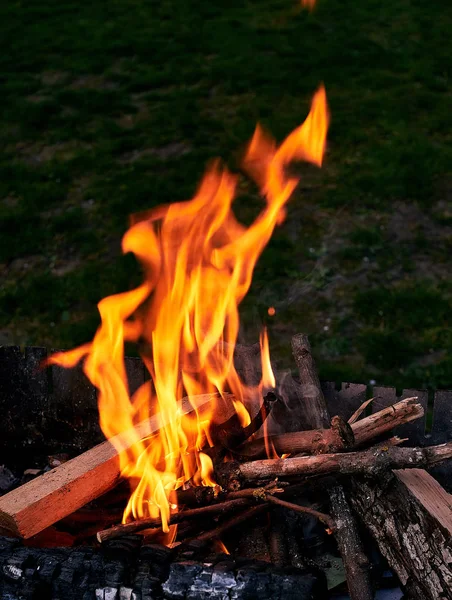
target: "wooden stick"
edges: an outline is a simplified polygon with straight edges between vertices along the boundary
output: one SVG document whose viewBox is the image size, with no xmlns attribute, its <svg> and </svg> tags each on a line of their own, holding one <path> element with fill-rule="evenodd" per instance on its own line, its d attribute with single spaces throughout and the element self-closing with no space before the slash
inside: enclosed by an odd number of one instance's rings
<svg viewBox="0 0 452 600">
<path fill-rule="evenodd" d="M 355 441 L 352 429 L 340 416 L 334 416 L 331 423 L 331 428 L 327 429 L 319 429 L 286 433 L 268 437 L 268 445 L 273 448 L 279 455 L 287 453 L 294 454 L 302 453 L 315 454 L 336 452 L 348 449 L 353 447 Z M 236 449 L 235 453 L 241 457 L 247 459 L 256 458 L 265 454 L 266 450 L 266 444 L 264 438 L 260 438 L 250 442 L 246 443 Z"/>
<path fill-rule="evenodd" d="M 367 569 L 365 569 L 364 554 L 357 527 L 353 516 L 345 503 L 336 503 L 334 498 L 345 497 L 342 486 L 337 486 L 336 493 L 329 494 L 331 503 L 335 503 L 336 510 L 334 514 L 337 522 L 337 533 L 336 537 L 346 571 L 348 588 L 352 600 L 367 600 L 373 598 Z M 317 385 L 316 397 L 317 401 L 316 407 L 320 406 L 319 418 L 324 419 L 324 414 L 328 414 L 326 402 L 322 392 L 310 353 L 300 352 L 296 358 L 302 384 L 307 382 Z M 350 530 L 347 538 L 343 535 L 344 521 Z M 309 344 L 306 336 L 298 336 L 298 340 L 302 340 L 307 348 Z M 361 557 L 361 562 L 355 562 L 355 557 Z M 364 431 L 370 431 L 370 427 Z M 295 342 L 292 340 L 293 347 Z"/>
<path fill-rule="evenodd" d="M 335 522 L 335 535 L 344 563 L 350 597 L 357 600 L 372 600 L 374 596 L 371 585 L 370 574 L 370 563 L 368 558 L 364 552 L 361 540 L 359 536 L 354 517 L 345 496 L 344 490 L 342 486 L 335 486 L 329 490 L 331 512 Z"/>
<path fill-rule="evenodd" d="M 265 480 L 281 477 L 315 475 L 329 473 L 377 475 L 390 469 L 422 467 L 431 466 L 452 457 L 452 442 L 440 445 L 422 448 L 379 447 L 357 452 L 331 454 L 272 460 L 262 460 L 235 465 L 238 477 L 245 481 Z"/>
<path fill-rule="evenodd" d="M 118 453 L 110 441 L 107 441 L 12 491 L 0 498 L 0 530 L 15 537 L 29 538 L 59 520 L 96 498 L 117 484 L 121 477 Z M 126 453 L 133 445 L 130 440 L 142 439 L 157 432 L 162 425 L 166 425 L 161 416 L 157 415 L 137 425 L 132 436 L 126 432 L 115 437 L 116 448 L 120 445 Z M 183 399 L 180 404 L 182 414 L 188 414 L 196 408 L 201 415 L 207 409 L 212 410 L 212 394 L 205 394 L 199 396 Z M 234 411 L 233 404 L 226 394 L 226 401 L 221 403 L 223 413 L 218 415 L 218 420 L 227 420 Z"/>
<path fill-rule="evenodd" d="M 417 397 L 402 400 L 393 405 L 351 424 L 351 426 L 339 417 L 333 417 L 330 429 L 321 429 L 287 433 L 268 437 L 270 447 L 274 447 L 278 455 L 287 454 L 295 455 L 299 453 L 312 454 L 331 453 L 347 450 L 365 444 L 390 431 L 397 426 L 410 422 L 423 416 L 425 410 L 417 401 Z M 244 444 L 236 449 L 236 454 L 245 459 L 254 459 L 265 455 L 265 442 L 262 437 L 251 442 Z"/>
<path fill-rule="evenodd" d="M 303 334 L 297 334 L 292 339 L 292 351 L 297 367 L 298 367 L 305 405 L 304 409 L 313 429 L 328 428 L 329 422 L 328 412 L 325 401 L 322 394 L 319 380 L 314 360 L 311 353 L 311 347 L 307 336 Z"/>
<path fill-rule="evenodd" d="M 422 405 L 417 402 L 417 397 L 412 397 L 400 401 L 395 404 L 377 412 L 354 423 L 351 425 L 355 438 L 355 444 L 359 446 L 378 436 L 383 435 L 397 426 L 413 421 L 423 416 L 424 412 Z"/>
<path fill-rule="evenodd" d="M 241 524 L 246 522 L 258 514 L 269 508 L 265 503 L 257 506 L 252 507 L 213 529 L 197 536 L 186 543 L 190 546 L 194 546 L 198 548 L 203 546 L 212 540 L 220 537 L 228 530 Z M 185 545 L 184 541 L 183 545 Z"/>
<path fill-rule="evenodd" d="M 308 514 L 317 518 L 326 525 L 333 533 L 336 528 L 335 520 L 330 516 L 309 507 L 301 506 L 297 504 L 291 503 L 274 496 L 268 495 L 265 499 L 269 502 L 286 508 L 293 511 L 300 513 Z"/>
<path fill-rule="evenodd" d="M 360 407 L 358 407 L 358 408 L 348 420 L 348 423 L 351 425 L 357 421 L 366 408 L 374 399 L 375 398 L 371 398 L 362 403 Z"/>
</svg>

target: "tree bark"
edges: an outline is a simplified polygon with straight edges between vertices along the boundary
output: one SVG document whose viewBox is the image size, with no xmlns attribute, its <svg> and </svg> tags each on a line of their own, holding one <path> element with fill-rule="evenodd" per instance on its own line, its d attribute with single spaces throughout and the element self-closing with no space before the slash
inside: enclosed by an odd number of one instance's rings
<svg viewBox="0 0 452 600">
<path fill-rule="evenodd" d="M 414 448 L 384 447 L 380 446 L 363 451 L 339 454 L 330 454 L 271 460 L 263 460 L 234 465 L 237 471 L 236 475 L 244 481 L 251 481 L 298 476 L 338 473 L 348 475 L 362 474 L 377 475 L 390 469 L 422 467 L 430 466 L 452 457 L 452 442 L 442 445 L 423 448 Z"/>
<path fill-rule="evenodd" d="M 402 470 L 387 474 L 384 479 L 374 479 L 354 478 L 351 482 L 350 502 L 377 542 L 380 550 L 396 573 L 409 596 L 418 600 L 439 600 L 452 599 L 452 504 L 450 495 L 427 473 L 419 468 L 410 471 Z"/>
<path fill-rule="evenodd" d="M 327 407 L 321 391 L 320 383 L 314 360 L 311 353 L 311 347 L 307 336 L 303 334 L 297 334 L 292 339 L 292 349 L 294 358 L 299 371 L 304 401 L 304 411 L 313 429 L 328 428 L 329 424 L 329 419 Z"/>
<path fill-rule="evenodd" d="M 368 558 L 364 552 L 363 546 L 357 530 L 355 519 L 345 496 L 343 486 L 335 486 L 329 490 L 330 502 L 330 509 L 332 516 L 335 520 L 335 535 L 341 554 L 343 558 L 349 592 L 352 599 L 367 600 L 372 600 L 374 596 L 372 589 L 370 577 L 370 563 Z"/>
</svg>

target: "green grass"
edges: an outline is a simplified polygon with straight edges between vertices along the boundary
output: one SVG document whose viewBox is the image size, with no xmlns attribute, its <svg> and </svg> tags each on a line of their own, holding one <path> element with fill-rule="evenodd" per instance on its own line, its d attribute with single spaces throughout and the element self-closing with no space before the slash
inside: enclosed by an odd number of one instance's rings
<svg viewBox="0 0 452 600">
<path fill-rule="evenodd" d="M 311 335 L 322 377 L 406 386 L 452 387 L 452 288 L 448 282 L 452 249 L 452 134 L 450 109 L 452 94 L 452 6 L 448 0 L 342 1 L 320 0 L 313 14 L 301 9 L 297 0 L 212 1 L 101 0 L 91 5 L 73 1 L 23 0 L 0 5 L 2 105 L 0 115 L 0 339 L 23 345 L 71 346 L 91 338 L 97 324 L 96 303 L 107 294 L 129 288 L 139 280 L 139 270 L 129 257 L 120 257 L 120 240 L 132 212 L 191 197 L 209 159 L 219 155 L 235 170 L 240 152 L 258 120 L 280 140 L 305 118 L 313 91 L 324 81 L 333 117 L 324 169 L 300 165 L 301 185 L 290 203 L 286 223 L 278 229 L 257 266 L 251 292 L 242 305 L 243 339 L 255 341 L 262 322 L 268 322 L 274 357 L 281 366 L 290 366 L 290 334 L 303 330 Z M 238 217 L 248 223 L 261 205 L 253 189 L 245 184 L 236 204 Z M 272 320 L 266 315 L 269 304 L 278 309 Z"/>
</svg>

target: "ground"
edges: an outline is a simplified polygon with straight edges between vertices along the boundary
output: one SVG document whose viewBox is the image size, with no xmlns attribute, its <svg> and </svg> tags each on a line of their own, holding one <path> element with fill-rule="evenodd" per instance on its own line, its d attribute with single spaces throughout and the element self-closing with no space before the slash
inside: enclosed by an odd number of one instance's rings
<svg viewBox="0 0 452 600">
<path fill-rule="evenodd" d="M 300 330 L 310 334 L 322 378 L 416 387 L 452 387 L 452 285 L 450 275 L 452 243 L 452 146 L 451 142 L 452 12 L 451 0 L 360 0 L 320 0 L 312 15 L 295 0 L 211 1 L 102 0 L 89 4 L 66 0 L 18 0 L 0 6 L 2 109 L 0 119 L 0 343 L 68 348 L 91 338 L 97 325 L 96 303 L 104 296 L 134 286 L 141 276 L 131 257 L 120 256 L 120 240 L 131 212 L 192 197 L 208 160 L 219 155 L 233 169 L 238 169 L 238 157 L 258 120 L 280 141 L 307 116 L 311 96 L 323 80 L 333 116 L 323 169 L 300 165 L 301 183 L 290 204 L 286 221 L 277 231 L 257 266 L 252 288 L 242 307 L 243 339 L 254 343 L 263 322 L 268 323 L 273 356 L 279 365 L 291 366 L 289 336 Z M 254 189 L 244 180 L 235 208 L 241 220 L 249 221 L 262 204 Z M 268 318 L 267 307 L 276 306 L 276 316 Z"/>
</svg>

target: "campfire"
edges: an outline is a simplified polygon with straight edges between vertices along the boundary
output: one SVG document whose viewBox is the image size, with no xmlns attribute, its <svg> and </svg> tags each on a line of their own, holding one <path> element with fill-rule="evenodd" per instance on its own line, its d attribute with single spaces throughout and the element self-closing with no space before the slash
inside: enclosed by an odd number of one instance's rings
<svg viewBox="0 0 452 600">
<path fill-rule="evenodd" d="M 243 157 L 243 172 L 259 187 L 264 208 L 248 228 L 236 220 L 232 207 L 239 179 L 217 161 L 209 166 L 193 199 L 134 215 L 122 242 L 123 253 L 132 253 L 142 266 L 143 282 L 138 288 L 105 298 L 98 305 L 101 323 L 93 341 L 71 351 L 55 353 L 41 363 L 54 373 L 81 368 L 91 385 L 79 389 L 97 391 L 99 424 L 106 440 L 73 457 L 53 457 L 52 469 L 35 468 L 24 473 L 25 483 L 12 478 L 0 500 L 0 589 L 3 598 L 97 598 L 125 600 L 159 598 L 326 598 L 333 585 L 327 577 L 330 563 L 321 556 L 341 555 L 349 596 L 355 600 L 370 600 L 388 564 L 411 599 L 452 598 L 452 520 L 450 496 L 427 470 L 452 458 L 452 442 L 427 446 L 393 432 L 412 432 L 412 425 L 424 417 L 426 403 L 415 394 L 381 405 L 381 398 L 367 398 L 364 385 L 351 402 L 330 402 L 319 381 L 308 338 L 301 333 L 292 337 L 292 349 L 299 376 L 274 373 L 266 328 L 254 346 L 239 346 L 239 305 L 250 288 L 254 267 L 275 229 L 285 218 L 286 206 L 299 180 L 288 171 L 295 160 L 322 166 L 329 118 L 325 89 L 321 86 L 314 95 L 308 118 L 279 145 L 258 126 Z M 126 344 L 134 344 L 142 360 L 134 364 L 147 373 L 138 386 L 132 384 L 125 353 Z M 22 376 L 32 380 L 37 371 L 22 369 Z"/>
<path fill-rule="evenodd" d="M 426 447 L 400 446 L 408 441 L 390 432 L 424 416 L 424 405 L 411 396 L 380 409 L 364 398 L 344 419 L 344 407 L 327 408 L 306 335 L 295 335 L 291 344 L 300 378 L 274 376 L 265 328 L 257 345 L 248 348 L 236 345 L 239 328 L 238 306 L 250 287 L 254 267 L 275 226 L 284 219 L 286 205 L 298 181 L 285 170 L 293 160 L 306 160 L 321 166 L 329 115 L 323 87 L 314 96 L 309 116 L 279 147 L 258 126 L 245 154 L 244 169 L 258 185 L 267 204 L 248 229 L 236 221 L 231 208 L 238 179 L 217 162 L 209 168 L 194 199 L 135 216 L 123 240 L 123 252 L 133 252 L 143 266 L 144 282 L 136 289 L 104 299 L 98 304 L 102 323 L 92 342 L 72 351 L 53 354 L 45 363 L 53 369 L 83 367 L 85 375 L 97 390 L 100 427 L 108 440 L 43 474 L 35 469 L 31 480 L 0 498 L 0 528 L 6 537 L 0 547 L 8 597 L 19 598 L 24 587 L 46 590 L 47 598 L 66 585 L 61 561 L 82 561 L 70 577 L 78 579 L 77 597 L 128 598 L 175 597 L 253 597 L 254 587 L 263 588 L 259 597 L 326 598 L 326 577 L 297 537 L 309 523 L 327 543 L 334 538 L 343 561 L 350 597 L 361 600 L 373 597 L 370 566 L 360 529 L 364 523 L 406 590 L 415 598 L 452 598 L 450 497 L 425 469 L 452 457 L 452 443 Z M 146 380 L 132 390 L 124 356 L 124 343 L 136 343 L 147 372 Z M 41 547 L 67 543 L 69 548 L 56 554 Z M 80 564 L 104 558 L 84 576 Z"/>
</svg>

